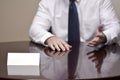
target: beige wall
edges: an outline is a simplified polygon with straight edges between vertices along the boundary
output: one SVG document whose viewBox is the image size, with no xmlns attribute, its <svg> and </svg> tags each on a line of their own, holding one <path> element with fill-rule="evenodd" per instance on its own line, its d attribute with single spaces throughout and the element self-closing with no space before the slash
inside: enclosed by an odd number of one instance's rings
<svg viewBox="0 0 120 80">
<path fill-rule="evenodd" d="M 112 0 L 114 6 L 119 19 L 120 19 L 120 0 Z"/>
<path fill-rule="evenodd" d="M 39 0 L 0 0 L 0 42 L 16 41 L 20 41 L 29 40 L 28 34 L 29 28 L 30 26 L 35 13 L 36 13 L 37 8 Z M 113 4 L 115 5 L 115 8 L 117 12 L 119 18 L 120 20 L 120 8 L 119 10 L 120 4 L 120 0 L 113 0 Z"/>
<path fill-rule="evenodd" d="M 39 0 L 0 0 L 0 42 L 14 41 L 18 41 L 29 40 L 28 33 L 29 28 L 31 24 L 32 20 L 37 9 L 38 4 Z"/>
</svg>

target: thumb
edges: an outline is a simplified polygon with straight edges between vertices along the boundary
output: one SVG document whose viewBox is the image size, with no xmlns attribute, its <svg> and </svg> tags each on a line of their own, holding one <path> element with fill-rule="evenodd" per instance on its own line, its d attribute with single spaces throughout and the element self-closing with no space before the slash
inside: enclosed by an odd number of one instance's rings
<svg viewBox="0 0 120 80">
<path fill-rule="evenodd" d="M 100 24 L 97 30 L 96 37 L 102 38 L 103 36 L 103 26 L 105 25 L 101 24 Z"/>
<path fill-rule="evenodd" d="M 102 32 L 103 30 L 103 26 L 105 25 L 101 24 L 100 24 L 97 30 L 97 32 Z"/>
</svg>

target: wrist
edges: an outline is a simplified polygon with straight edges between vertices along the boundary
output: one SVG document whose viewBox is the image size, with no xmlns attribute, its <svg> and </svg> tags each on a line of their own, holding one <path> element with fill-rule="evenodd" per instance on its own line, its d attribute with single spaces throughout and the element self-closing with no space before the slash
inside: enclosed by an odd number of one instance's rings
<svg viewBox="0 0 120 80">
<path fill-rule="evenodd" d="M 103 38 L 102 43 L 106 43 L 107 41 L 107 39 L 104 33 L 103 34 Z"/>
<path fill-rule="evenodd" d="M 47 38 L 44 43 L 44 44 L 48 45 L 50 39 L 56 36 L 52 36 L 48 38 Z"/>
</svg>

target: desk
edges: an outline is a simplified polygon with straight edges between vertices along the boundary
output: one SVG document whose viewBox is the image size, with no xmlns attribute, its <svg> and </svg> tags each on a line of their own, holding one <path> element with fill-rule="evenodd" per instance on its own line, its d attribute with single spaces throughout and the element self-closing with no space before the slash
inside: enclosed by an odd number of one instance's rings
<svg viewBox="0 0 120 80">
<path fill-rule="evenodd" d="M 26 41 L 22 42 L 14 42 L 0 43 L 0 80 L 2 79 L 7 80 L 47 80 L 77 80 L 75 79 L 84 80 L 120 80 L 120 46 L 119 46 L 116 44 L 111 45 L 107 46 L 97 47 L 90 47 L 86 46 L 86 43 L 75 44 L 71 45 L 73 46 L 72 50 L 64 52 L 59 52 L 50 50 L 50 49 L 43 46 L 39 44 L 36 44 L 32 42 Z M 8 73 L 7 62 L 7 58 L 8 52 L 13 52 L 36 53 L 40 53 L 40 61 L 39 72 L 40 74 L 36 76 L 37 75 L 9 75 Z"/>
</svg>

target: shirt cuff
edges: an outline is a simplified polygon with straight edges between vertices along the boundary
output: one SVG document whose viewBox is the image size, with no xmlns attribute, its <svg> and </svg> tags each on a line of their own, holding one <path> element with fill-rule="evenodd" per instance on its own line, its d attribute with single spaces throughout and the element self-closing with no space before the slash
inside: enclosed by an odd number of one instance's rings
<svg viewBox="0 0 120 80">
<path fill-rule="evenodd" d="M 106 37 L 106 39 L 107 39 L 105 44 L 109 44 L 111 40 L 111 39 L 109 31 L 103 31 L 103 32 Z"/>
<path fill-rule="evenodd" d="M 45 43 L 46 40 L 50 37 L 55 36 L 53 34 L 49 33 L 46 34 L 41 38 L 40 43 L 45 46 L 47 46 Z"/>
</svg>

